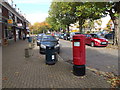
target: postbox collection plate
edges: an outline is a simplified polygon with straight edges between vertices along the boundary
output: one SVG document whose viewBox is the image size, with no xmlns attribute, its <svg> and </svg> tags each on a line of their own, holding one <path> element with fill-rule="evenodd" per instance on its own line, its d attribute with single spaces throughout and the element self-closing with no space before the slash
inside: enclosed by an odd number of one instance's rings
<svg viewBox="0 0 120 90">
<path fill-rule="evenodd" d="M 74 46 L 80 46 L 80 42 L 74 42 Z"/>
</svg>

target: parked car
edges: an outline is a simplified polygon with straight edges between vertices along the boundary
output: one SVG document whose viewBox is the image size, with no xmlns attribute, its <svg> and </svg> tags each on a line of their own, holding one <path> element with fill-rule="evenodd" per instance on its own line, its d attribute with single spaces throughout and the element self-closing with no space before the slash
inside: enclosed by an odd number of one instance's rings
<svg viewBox="0 0 120 90">
<path fill-rule="evenodd" d="M 59 35 L 60 40 L 61 39 L 64 39 L 64 33 L 63 33 Z"/>
<path fill-rule="evenodd" d="M 54 35 L 57 40 L 59 40 L 59 34 L 56 34 Z"/>
<path fill-rule="evenodd" d="M 66 40 L 70 40 L 70 34 L 68 33 L 64 33 L 63 39 Z"/>
<path fill-rule="evenodd" d="M 46 35 L 42 33 L 43 34 L 38 34 L 37 37 L 37 46 L 39 46 L 43 35 Z"/>
<path fill-rule="evenodd" d="M 70 41 L 74 40 L 73 39 L 73 35 L 80 34 L 82 33 L 79 32 L 71 32 L 70 35 Z"/>
<path fill-rule="evenodd" d="M 91 47 L 98 46 L 107 46 L 108 44 L 108 40 L 104 38 L 97 34 L 85 34 L 86 36 L 86 42 L 85 40 L 86 44 L 93 46 Z"/>
<path fill-rule="evenodd" d="M 46 47 L 48 47 L 55 50 L 55 52 L 60 53 L 60 47 L 59 40 L 57 40 L 54 36 L 48 35 L 44 36 L 43 36 L 41 40 L 40 44 L 39 48 L 40 46 L 40 54 L 45 54 L 46 50 Z"/>
<path fill-rule="evenodd" d="M 111 33 L 109 33 L 105 35 L 104 38 L 109 39 L 113 39 L 113 34 Z"/>
</svg>

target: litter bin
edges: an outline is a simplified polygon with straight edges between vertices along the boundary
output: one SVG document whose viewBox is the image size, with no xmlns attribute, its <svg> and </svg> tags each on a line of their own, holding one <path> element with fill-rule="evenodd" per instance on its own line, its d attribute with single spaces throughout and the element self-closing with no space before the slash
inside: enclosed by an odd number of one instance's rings
<svg viewBox="0 0 120 90">
<path fill-rule="evenodd" d="M 46 64 L 50 65 L 54 65 L 57 61 L 57 53 L 55 51 L 54 47 L 46 47 Z"/>
</svg>

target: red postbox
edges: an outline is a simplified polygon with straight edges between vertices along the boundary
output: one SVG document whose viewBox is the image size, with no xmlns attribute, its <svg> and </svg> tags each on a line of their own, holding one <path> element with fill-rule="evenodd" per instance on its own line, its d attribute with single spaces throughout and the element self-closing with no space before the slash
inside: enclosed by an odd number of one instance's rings
<svg viewBox="0 0 120 90">
<path fill-rule="evenodd" d="M 85 75 L 85 70 L 86 58 L 85 45 L 85 35 L 81 34 L 77 34 L 79 35 L 74 35 L 73 38 L 73 65 L 74 63 L 73 69 L 73 73 L 78 76 L 82 76 Z"/>
</svg>

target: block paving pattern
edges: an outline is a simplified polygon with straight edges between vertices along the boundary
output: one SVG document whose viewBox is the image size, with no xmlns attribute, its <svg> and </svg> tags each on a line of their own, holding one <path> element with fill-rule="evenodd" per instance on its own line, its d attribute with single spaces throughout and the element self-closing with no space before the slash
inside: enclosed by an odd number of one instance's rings
<svg viewBox="0 0 120 90">
<path fill-rule="evenodd" d="M 39 47 L 35 46 L 33 49 L 29 49 L 30 55 L 30 57 L 29 58 L 25 58 L 24 52 L 25 53 L 24 49 L 29 47 L 27 41 L 18 41 L 15 43 L 13 43 L 7 46 L 4 46 L 3 49 L 2 69 L 2 87 L 5 88 L 109 88 L 110 86 L 104 78 L 104 77 L 96 75 L 92 72 L 88 70 L 86 70 L 86 75 L 83 77 L 73 75 L 72 70 L 73 66 L 72 65 L 68 63 L 63 61 L 62 59 L 58 58 L 58 62 L 54 65 L 46 65 L 45 62 L 45 56 L 40 54 L 39 53 Z"/>
</svg>

